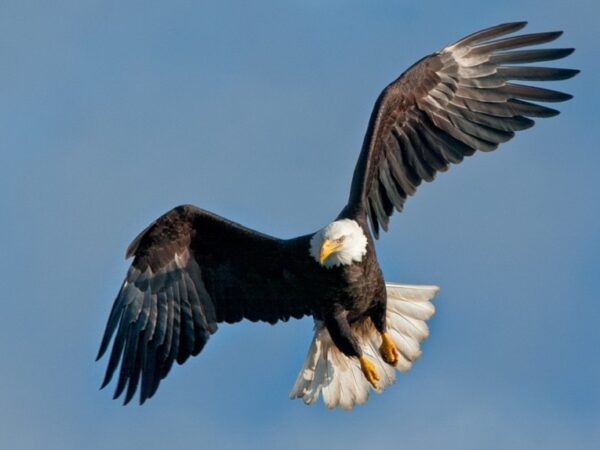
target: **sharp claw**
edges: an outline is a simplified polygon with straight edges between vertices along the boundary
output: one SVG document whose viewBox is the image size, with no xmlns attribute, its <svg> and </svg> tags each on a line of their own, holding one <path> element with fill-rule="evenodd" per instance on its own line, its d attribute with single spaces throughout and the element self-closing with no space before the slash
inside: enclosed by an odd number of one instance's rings
<svg viewBox="0 0 600 450">
<path fill-rule="evenodd" d="M 368 382 L 372 385 L 374 389 L 378 390 L 377 382 L 381 379 L 373 364 L 364 356 L 360 356 L 359 359 L 361 365 L 361 369 L 364 375 Z"/>
<path fill-rule="evenodd" d="M 382 343 L 380 348 L 380 352 L 385 362 L 393 366 L 397 366 L 399 355 L 394 343 L 387 333 L 382 333 Z"/>
</svg>

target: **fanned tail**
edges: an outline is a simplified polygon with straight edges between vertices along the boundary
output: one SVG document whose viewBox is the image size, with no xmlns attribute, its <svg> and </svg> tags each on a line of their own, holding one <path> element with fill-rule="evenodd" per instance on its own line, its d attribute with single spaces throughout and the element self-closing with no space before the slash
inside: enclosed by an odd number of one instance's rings
<svg viewBox="0 0 600 450">
<path fill-rule="evenodd" d="M 322 322 L 315 320 L 315 333 L 302 368 L 290 393 L 290 399 L 300 398 L 307 404 L 315 403 L 321 393 L 325 404 L 329 408 L 340 407 L 346 410 L 350 409 L 356 404 L 364 404 L 368 399 L 370 385 L 361 371 L 358 360 L 346 356 L 334 345 L 327 330 Z M 431 301 L 440 289 L 436 286 L 421 286 L 386 283 L 387 297 L 387 329 L 397 348 L 399 356 L 395 369 L 404 372 L 408 371 L 416 359 L 421 355 L 420 342 L 428 336 L 429 331 L 425 321 L 431 318 L 435 311 Z M 376 392 L 380 392 L 395 381 L 395 370 L 383 360 L 378 350 L 381 344 L 381 337 L 369 320 L 353 325 L 353 330 L 365 355 L 373 362 L 380 375 L 380 380 Z"/>
</svg>

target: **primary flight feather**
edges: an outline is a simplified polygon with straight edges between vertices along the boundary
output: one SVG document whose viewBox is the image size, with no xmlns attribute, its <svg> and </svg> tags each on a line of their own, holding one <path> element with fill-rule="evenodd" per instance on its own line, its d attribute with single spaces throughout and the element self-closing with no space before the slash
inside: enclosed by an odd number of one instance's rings
<svg viewBox="0 0 600 450">
<path fill-rule="evenodd" d="M 573 48 L 529 48 L 556 40 L 562 32 L 548 32 L 505 37 L 525 27 L 526 22 L 514 22 L 482 30 L 420 60 L 383 90 L 376 102 L 352 180 L 349 201 L 335 220 L 317 232 L 287 240 L 264 235 L 194 206 L 180 206 L 159 217 L 130 244 L 126 256 L 134 259 L 112 308 L 98 354 L 99 359 L 113 342 L 103 387 L 118 373 L 115 398 L 125 392 L 125 404 L 130 401 L 139 387 L 140 403 L 153 396 L 175 361 L 180 364 L 199 353 L 221 322 L 233 323 L 244 319 L 274 323 L 311 314 L 315 320 L 315 334 L 305 361 L 289 396 L 312 404 L 321 394 L 326 406 L 348 409 L 367 400 L 370 388 L 380 391 L 395 380 L 395 370 L 406 371 L 420 355 L 420 342 L 428 336 L 426 321 L 435 313 L 431 301 L 439 289 L 435 286 L 413 286 L 385 282 L 376 257 L 373 237 L 378 238 L 380 229 L 386 230 L 394 210 L 401 211 L 407 197 L 413 195 L 422 181 L 432 181 L 435 175 L 478 151 L 491 151 L 534 123 L 532 118 L 557 116 L 558 111 L 536 102 L 560 102 L 572 98 L 568 94 L 515 82 L 564 80 L 577 74 L 577 70 L 522 65 L 563 58 L 573 52 Z"/>
</svg>

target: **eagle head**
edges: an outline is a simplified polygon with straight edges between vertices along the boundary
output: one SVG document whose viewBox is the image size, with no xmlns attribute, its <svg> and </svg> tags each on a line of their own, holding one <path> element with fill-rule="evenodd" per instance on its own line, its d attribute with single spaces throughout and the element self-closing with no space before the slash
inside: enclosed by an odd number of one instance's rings
<svg viewBox="0 0 600 450">
<path fill-rule="evenodd" d="M 312 238 L 310 244 L 310 253 L 312 257 L 324 267 L 329 268 L 340 265 L 349 265 L 355 262 L 360 262 L 367 251 L 367 238 L 362 229 L 356 221 L 349 219 L 341 219 L 333 222 L 317 232 Z"/>
</svg>

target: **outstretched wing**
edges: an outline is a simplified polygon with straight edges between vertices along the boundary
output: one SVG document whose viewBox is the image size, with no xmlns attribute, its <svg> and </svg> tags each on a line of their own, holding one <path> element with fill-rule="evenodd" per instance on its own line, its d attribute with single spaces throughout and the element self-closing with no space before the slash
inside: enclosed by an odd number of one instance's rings
<svg viewBox="0 0 600 450">
<path fill-rule="evenodd" d="M 500 25 L 477 32 L 419 61 L 383 90 L 376 102 L 354 174 L 347 211 L 365 211 L 370 219 L 374 235 L 378 237 L 380 226 L 387 231 L 389 219 L 395 209 L 401 211 L 407 196 L 413 195 L 422 181 L 432 181 L 437 173 L 448 169 L 450 164 L 457 164 L 477 150 L 490 151 L 513 137 L 514 132 L 534 126 L 531 117 L 549 117 L 559 114 L 556 110 L 530 102 L 560 102 L 572 98 L 568 94 L 526 85 L 510 83 L 511 80 L 542 81 L 567 79 L 577 74 L 577 70 L 518 65 L 560 59 L 572 53 L 572 48 L 514 50 L 553 41 L 563 32 L 551 32 L 520 35 L 501 39 L 496 38 L 521 30 L 527 22 L 519 22 Z"/>
<path fill-rule="evenodd" d="M 125 404 L 131 400 L 141 380 L 140 403 L 153 396 L 160 382 L 168 373 L 174 361 L 182 364 L 189 356 L 199 354 L 210 335 L 216 331 L 218 322 L 236 322 L 246 318 L 253 321 L 266 321 L 272 323 L 292 317 L 298 318 L 310 313 L 308 293 L 301 291 L 301 286 L 310 286 L 299 278 L 309 275 L 300 266 L 304 256 L 308 259 L 308 237 L 287 241 L 279 240 L 253 231 L 193 206 L 181 206 L 170 211 L 155 221 L 134 240 L 127 250 L 127 257 L 135 257 L 112 308 L 98 355 L 98 359 L 105 353 L 116 330 L 105 378 L 101 387 L 108 385 L 120 362 L 120 371 L 114 398 L 119 397 L 126 387 Z"/>
</svg>

